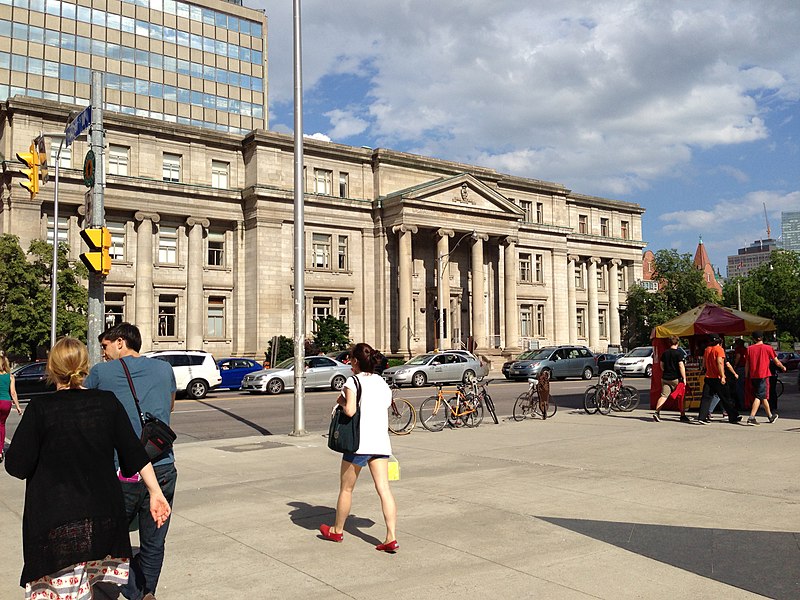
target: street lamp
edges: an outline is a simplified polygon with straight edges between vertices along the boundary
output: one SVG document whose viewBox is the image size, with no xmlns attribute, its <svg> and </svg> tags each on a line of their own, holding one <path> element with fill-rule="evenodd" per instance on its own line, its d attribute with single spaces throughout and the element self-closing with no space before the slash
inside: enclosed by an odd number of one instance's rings
<svg viewBox="0 0 800 600">
<path fill-rule="evenodd" d="M 442 293 L 443 270 L 445 266 L 449 266 L 450 261 L 449 258 L 455 251 L 460 243 L 468 237 L 472 237 L 473 239 L 477 239 L 477 232 L 473 230 L 462 235 L 450 251 L 445 254 L 439 254 L 437 258 L 437 300 L 439 308 L 439 350 L 444 349 L 445 339 L 445 300 Z"/>
<path fill-rule="evenodd" d="M 59 178 L 60 155 L 63 148 L 66 135 L 64 132 L 55 132 L 51 133 L 42 133 L 41 138 L 61 138 L 55 158 L 54 195 L 53 224 L 53 246 L 51 280 L 51 327 L 50 331 L 51 339 L 51 349 L 56 342 L 57 316 L 57 294 L 58 286 L 57 282 L 58 266 L 58 210 L 59 206 L 58 201 Z"/>
</svg>

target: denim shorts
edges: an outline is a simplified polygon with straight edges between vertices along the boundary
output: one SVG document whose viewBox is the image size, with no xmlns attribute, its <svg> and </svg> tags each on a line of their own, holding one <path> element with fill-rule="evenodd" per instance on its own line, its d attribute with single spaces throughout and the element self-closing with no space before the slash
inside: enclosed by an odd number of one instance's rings
<svg viewBox="0 0 800 600">
<path fill-rule="evenodd" d="M 371 459 L 388 459 L 389 455 L 371 454 L 361 454 L 343 453 L 343 461 L 351 463 L 362 468 L 366 466 Z"/>
<path fill-rule="evenodd" d="M 751 378 L 751 382 L 752 392 L 755 398 L 762 400 L 767 398 L 767 378 Z"/>
</svg>

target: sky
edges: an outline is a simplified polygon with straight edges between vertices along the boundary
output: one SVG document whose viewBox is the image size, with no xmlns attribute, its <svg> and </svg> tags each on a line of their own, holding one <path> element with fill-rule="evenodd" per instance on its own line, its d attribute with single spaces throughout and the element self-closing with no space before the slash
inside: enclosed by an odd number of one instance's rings
<svg viewBox="0 0 800 600">
<path fill-rule="evenodd" d="M 561 183 L 576 192 L 638 203 L 644 207 L 643 238 L 653 252 L 666 247 L 693 254 L 701 237 L 714 266 L 725 276 L 728 255 L 760 238 L 781 236 L 781 211 L 800 210 L 800 7 L 798 0 L 653 0 L 649 1 L 493 0 L 301 0 L 304 134 L 342 144 L 386 148 L 494 168 L 503 173 Z M 287 134 L 293 131 L 293 0 L 244 0 L 247 6 L 264 9 L 268 18 L 269 129 Z"/>
</svg>

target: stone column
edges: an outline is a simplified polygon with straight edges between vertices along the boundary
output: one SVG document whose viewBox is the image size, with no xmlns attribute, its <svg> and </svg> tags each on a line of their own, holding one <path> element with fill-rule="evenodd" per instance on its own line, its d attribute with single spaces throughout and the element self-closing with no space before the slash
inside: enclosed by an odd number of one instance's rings
<svg viewBox="0 0 800 600">
<path fill-rule="evenodd" d="M 608 317 L 609 337 L 609 344 L 619 346 L 621 338 L 620 326 L 619 309 L 618 269 L 621 264 L 621 260 L 617 259 L 611 259 L 609 269 L 609 279 L 608 284 L 609 288 L 609 313 Z"/>
<path fill-rule="evenodd" d="M 517 266 L 516 245 L 519 239 L 515 237 L 507 237 L 503 240 L 505 245 L 504 250 L 504 310 L 505 332 L 505 351 L 515 353 L 520 350 L 519 339 L 519 311 L 517 303 Z"/>
<path fill-rule="evenodd" d="M 186 349 L 202 350 L 204 334 L 203 322 L 204 311 L 203 280 L 203 234 L 210 224 L 208 219 L 200 219 L 191 217 L 186 220 L 186 226 L 188 230 L 188 251 L 186 297 Z"/>
<path fill-rule="evenodd" d="M 486 349 L 486 339 L 485 334 L 486 328 L 484 288 L 484 264 L 483 245 L 484 241 L 488 240 L 488 235 L 484 234 L 476 234 L 473 242 L 471 254 L 472 288 L 472 334 L 476 349 Z"/>
<path fill-rule="evenodd" d="M 412 257 L 412 235 L 418 231 L 417 226 L 403 225 L 393 227 L 393 232 L 398 235 L 398 329 L 399 336 L 398 343 L 398 352 L 405 356 L 410 356 L 410 350 L 412 331 L 411 311 L 412 307 L 412 274 L 413 270 Z"/>
<path fill-rule="evenodd" d="M 589 348 L 593 351 L 598 351 L 599 347 L 599 326 L 597 272 L 598 265 L 601 259 L 597 257 L 590 257 L 588 264 L 588 318 Z"/>
<path fill-rule="evenodd" d="M 160 222 L 160 215 L 153 213 L 147 213 L 139 211 L 135 213 L 134 217 L 139 223 L 137 230 L 135 300 L 135 310 L 134 323 L 139 328 L 142 339 L 142 352 L 151 349 L 154 331 L 153 326 L 154 319 L 153 298 L 153 270 L 154 266 L 153 253 L 153 224 Z"/>
<path fill-rule="evenodd" d="M 568 286 L 569 274 L 563 265 L 568 264 L 565 250 L 554 249 L 552 253 L 552 314 L 553 323 L 551 332 L 546 332 L 554 344 L 565 344 L 569 343 Z M 574 271 L 571 278 L 574 286 Z"/>
<path fill-rule="evenodd" d="M 437 321 L 444 313 L 444 322 L 440 324 L 440 330 L 436 345 L 441 350 L 451 348 L 451 340 L 450 285 L 449 267 L 451 258 L 449 254 L 449 238 L 455 235 L 453 230 L 439 229 L 436 233 L 438 237 L 437 242 L 437 260 L 436 271 L 438 275 L 437 304 L 438 308 L 436 317 Z"/>
<path fill-rule="evenodd" d="M 568 326 L 568 335 L 569 343 L 573 345 L 577 343 L 577 320 L 576 322 L 577 313 L 575 272 L 576 266 L 581 258 L 575 255 L 568 255 L 568 262 L 567 284 L 568 300 L 567 299 L 568 308 L 567 320 Z"/>
</svg>

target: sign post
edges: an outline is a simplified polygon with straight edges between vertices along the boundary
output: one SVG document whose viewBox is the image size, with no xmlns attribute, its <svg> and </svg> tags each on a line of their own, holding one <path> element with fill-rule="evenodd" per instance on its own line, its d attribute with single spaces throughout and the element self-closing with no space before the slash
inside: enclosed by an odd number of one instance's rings
<svg viewBox="0 0 800 600">
<path fill-rule="evenodd" d="M 72 125 L 77 132 L 82 131 L 81 126 L 85 129 L 86 118 L 91 121 L 90 134 L 92 160 L 87 154 L 87 162 L 90 162 L 91 178 L 86 177 L 86 164 L 84 168 L 84 179 L 91 195 L 90 211 L 87 211 L 85 229 L 100 229 L 104 227 L 104 135 L 102 115 L 103 95 L 103 72 L 92 71 L 91 103 L 66 129 L 68 143 L 79 133 L 74 133 L 70 139 Z M 104 330 L 104 283 L 105 275 L 102 271 L 89 273 L 87 340 L 90 366 L 101 361 L 99 337 Z"/>
</svg>

